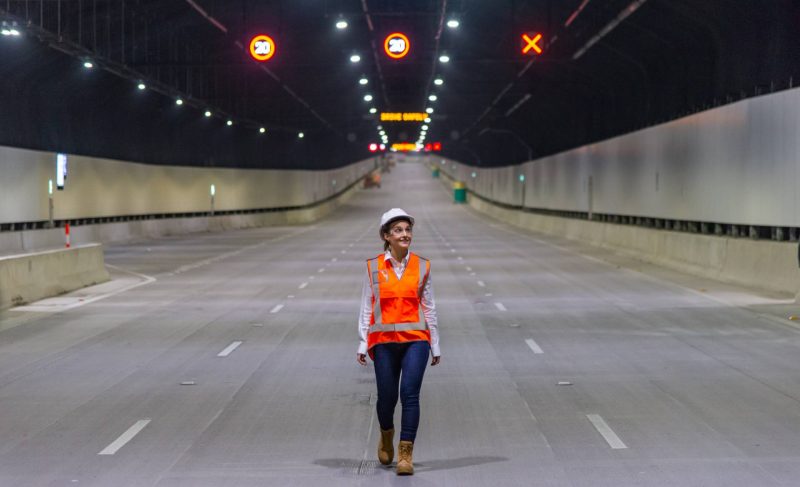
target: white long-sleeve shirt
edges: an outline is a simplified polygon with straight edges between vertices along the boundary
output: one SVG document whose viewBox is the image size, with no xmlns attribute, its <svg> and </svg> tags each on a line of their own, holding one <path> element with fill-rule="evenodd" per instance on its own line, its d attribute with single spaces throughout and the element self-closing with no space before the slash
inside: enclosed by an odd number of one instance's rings
<svg viewBox="0 0 800 487">
<path fill-rule="evenodd" d="M 425 283 L 421 299 L 421 304 L 426 322 L 430 331 L 431 343 L 431 354 L 436 357 L 441 355 L 439 343 L 438 323 L 430 271 Z M 368 347 L 367 339 L 372 313 L 372 306 L 373 292 L 371 284 L 371 277 L 367 270 L 364 277 L 358 330 L 360 341 L 357 354 L 366 354 Z M 410 253 L 408 253 L 402 261 L 396 261 L 388 249 L 385 254 L 385 258 L 391 265 L 396 275 L 400 279 L 408 263 Z"/>
</svg>

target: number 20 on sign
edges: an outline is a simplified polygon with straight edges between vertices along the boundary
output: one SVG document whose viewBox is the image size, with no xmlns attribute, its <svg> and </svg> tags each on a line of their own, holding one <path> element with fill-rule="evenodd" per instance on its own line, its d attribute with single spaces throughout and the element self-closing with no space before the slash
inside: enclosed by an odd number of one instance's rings
<svg viewBox="0 0 800 487">
<path fill-rule="evenodd" d="M 252 38 L 249 45 L 249 52 L 252 58 L 258 61 L 266 61 L 273 57 L 275 53 L 275 42 L 270 36 L 262 34 Z"/>
<path fill-rule="evenodd" d="M 395 32 L 386 37 L 384 44 L 385 53 L 390 57 L 394 59 L 400 59 L 406 56 L 410 49 L 410 43 L 407 36 L 399 32 Z"/>
</svg>

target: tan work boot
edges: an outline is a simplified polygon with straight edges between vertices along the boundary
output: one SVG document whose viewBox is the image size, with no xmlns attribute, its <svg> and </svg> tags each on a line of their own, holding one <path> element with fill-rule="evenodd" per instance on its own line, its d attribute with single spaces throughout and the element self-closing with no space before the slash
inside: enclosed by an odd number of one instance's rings
<svg viewBox="0 0 800 487">
<path fill-rule="evenodd" d="M 378 458 L 380 463 L 384 465 L 390 465 L 394 458 L 393 437 L 394 433 L 394 429 L 384 430 L 380 429 L 380 438 L 378 448 Z"/>
<path fill-rule="evenodd" d="M 413 454 L 413 442 L 404 440 L 399 442 L 399 456 L 397 464 L 397 475 L 413 475 L 414 471 L 412 456 Z"/>
</svg>

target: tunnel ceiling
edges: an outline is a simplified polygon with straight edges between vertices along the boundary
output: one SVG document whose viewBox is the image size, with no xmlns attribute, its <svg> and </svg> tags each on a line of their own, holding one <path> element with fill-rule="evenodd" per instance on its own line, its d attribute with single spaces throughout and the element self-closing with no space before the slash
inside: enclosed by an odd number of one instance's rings
<svg viewBox="0 0 800 487">
<path fill-rule="evenodd" d="M 0 2 L 0 15 L 8 28 L 17 27 L 21 35 L 0 37 L 1 79 L 0 144 L 165 164 L 322 169 L 339 166 L 370 155 L 368 144 L 381 142 L 380 125 L 390 143 L 419 141 L 422 122 L 381 123 L 379 112 L 420 112 L 432 107 L 426 143 L 441 142 L 443 154 L 474 165 L 495 166 L 511 164 L 572 148 L 723 104 L 794 86 L 800 73 L 800 5 L 790 0 L 747 2 L 737 0 L 301 0 L 48 0 Z M 266 33 L 276 41 L 275 55 L 259 64 L 246 53 L 251 37 Z M 407 56 L 396 61 L 384 53 L 384 38 L 395 31 L 406 34 L 411 44 Z M 540 34 L 541 55 L 522 54 L 522 34 Z M 92 70 L 82 67 L 87 59 L 96 65 Z M 447 27 L 449 20 L 458 20 L 458 28 Z M 335 26 L 339 20 L 349 24 L 344 30 Z"/>
</svg>

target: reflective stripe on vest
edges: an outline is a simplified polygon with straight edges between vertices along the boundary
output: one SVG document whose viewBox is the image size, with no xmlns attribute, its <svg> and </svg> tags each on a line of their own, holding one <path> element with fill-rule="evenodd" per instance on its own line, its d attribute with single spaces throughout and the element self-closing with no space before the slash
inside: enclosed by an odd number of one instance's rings
<svg viewBox="0 0 800 487">
<path fill-rule="evenodd" d="M 421 304 L 418 307 L 418 318 L 417 322 L 394 323 L 384 323 L 382 318 L 380 294 L 380 284 L 379 258 L 375 258 L 368 260 L 368 268 L 370 273 L 373 292 L 375 301 L 373 307 L 374 324 L 370 326 L 369 333 L 386 332 L 413 331 L 423 331 L 427 329 Z M 427 277 L 427 261 L 417 256 L 419 267 L 419 279 L 417 287 L 418 295 L 420 301 Z M 394 272 L 394 270 L 384 269 L 387 272 Z M 411 259 L 409 256 L 409 264 Z"/>
</svg>

